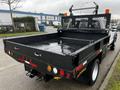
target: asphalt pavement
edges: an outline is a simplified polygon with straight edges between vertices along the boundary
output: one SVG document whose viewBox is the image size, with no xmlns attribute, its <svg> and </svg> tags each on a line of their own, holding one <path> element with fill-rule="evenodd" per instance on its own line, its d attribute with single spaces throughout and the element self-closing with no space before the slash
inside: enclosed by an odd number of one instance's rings
<svg viewBox="0 0 120 90">
<path fill-rule="evenodd" d="M 116 46 L 115 51 L 108 51 L 106 56 L 101 64 L 100 69 L 99 77 L 98 77 L 97 81 L 94 86 L 91 87 L 86 85 L 83 81 L 79 82 L 73 80 L 69 80 L 63 79 L 56 81 L 57 80 L 52 80 L 46 83 L 44 81 L 40 81 L 36 80 L 36 78 L 31 79 L 25 75 L 26 73 L 24 69 L 24 65 L 17 62 L 13 59 L 7 55 L 5 54 L 3 49 L 4 47 L 2 41 L 2 39 L 0 39 L 0 90 L 98 90 L 98 89 L 100 85 L 103 81 L 105 76 L 106 76 L 107 73 L 110 68 L 111 65 L 114 60 L 114 59 L 120 48 L 120 33 L 118 33 L 118 39 L 116 43 Z"/>
</svg>

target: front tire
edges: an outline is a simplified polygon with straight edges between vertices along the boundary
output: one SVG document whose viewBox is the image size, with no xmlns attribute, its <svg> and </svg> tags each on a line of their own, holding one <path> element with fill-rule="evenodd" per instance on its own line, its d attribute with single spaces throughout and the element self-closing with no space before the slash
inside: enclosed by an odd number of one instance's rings
<svg viewBox="0 0 120 90">
<path fill-rule="evenodd" d="M 114 51 L 115 47 L 114 43 L 110 46 L 110 50 L 113 51 Z"/>
</svg>

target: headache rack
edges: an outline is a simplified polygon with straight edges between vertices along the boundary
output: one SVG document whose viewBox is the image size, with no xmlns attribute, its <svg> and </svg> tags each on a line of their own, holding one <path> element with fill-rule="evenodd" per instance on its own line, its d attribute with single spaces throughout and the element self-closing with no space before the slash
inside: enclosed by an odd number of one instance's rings
<svg viewBox="0 0 120 90">
<path fill-rule="evenodd" d="M 73 11 L 86 10 L 91 9 L 95 9 L 93 12 L 93 13 L 98 14 L 99 5 L 97 3 L 93 2 L 95 5 L 95 7 L 89 7 L 85 8 L 73 9 L 73 4 L 70 8 L 69 11 L 71 16 L 74 14 L 72 13 Z"/>
<path fill-rule="evenodd" d="M 89 23 L 88 24 L 87 28 L 89 28 L 90 24 L 91 26 L 92 24 L 95 20 L 95 19 L 99 19 L 100 20 L 104 19 L 106 23 L 105 24 L 105 28 L 108 28 L 110 24 L 111 14 L 109 13 L 102 14 L 98 14 L 99 5 L 94 2 L 95 6 L 96 7 L 89 7 L 85 8 L 73 9 L 73 4 L 69 10 L 70 14 L 70 16 L 63 16 L 62 19 L 62 27 L 64 23 L 64 20 L 68 19 L 72 19 L 72 23 L 75 27 L 76 20 L 85 20 Z M 95 9 L 93 13 L 94 14 L 88 15 L 75 15 L 74 16 L 73 11 L 85 10 L 88 10 L 89 9 Z"/>
</svg>

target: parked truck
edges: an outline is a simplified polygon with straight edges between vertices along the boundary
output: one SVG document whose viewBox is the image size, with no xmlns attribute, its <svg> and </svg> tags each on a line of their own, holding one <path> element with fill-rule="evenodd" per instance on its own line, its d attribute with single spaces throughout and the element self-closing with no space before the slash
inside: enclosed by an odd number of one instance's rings
<svg viewBox="0 0 120 90">
<path fill-rule="evenodd" d="M 89 85 L 93 85 L 96 81 L 99 73 L 99 67 L 102 60 L 106 54 L 108 47 L 112 44 L 109 44 L 110 37 L 109 30 L 110 21 L 111 15 L 110 13 L 100 14 L 98 14 L 98 7 L 96 4 L 95 10 L 95 14 L 89 15 L 73 15 L 72 11 L 79 10 L 83 10 L 83 8 L 82 9 L 73 9 L 71 6 L 70 11 L 71 15 L 69 16 L 63 16 L 61 20 L 62 22 L 62 28 L 57 31 L 59 32 L 56 33 L 40 35 L 27 36 L 4 39 L 4 47 L 5 53 L 15 59 L 15 60 L 24 64 L 25 70 L 27 73 L 26 75 L 32 78 L 36 76 L 43 80 L 48 81 L 52 79 L 57 79 L 57 80 L 62 78 L 78 80 L 82 76 L 87 79 L 87 81 Z M 85 9 L 91 9 L 91 7 L 89 8 L 84 8 Z"/>
</svg>

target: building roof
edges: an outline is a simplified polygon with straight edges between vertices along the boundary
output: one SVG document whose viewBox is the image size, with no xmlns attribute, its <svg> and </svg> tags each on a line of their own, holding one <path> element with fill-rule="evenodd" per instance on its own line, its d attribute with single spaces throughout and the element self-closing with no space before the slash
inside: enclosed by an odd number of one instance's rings
<svg viewBox="0 0 120 90">
<path fill-rule="evenodd" d="M 46 16 L 59 16 L 57 15 L 50 14 L 38 13 L 31 12 L 19 11 L 11 11 L 14 13 L 19 14 L 23 14 L 36 15 L 40 15 L 43 16 L 41 15 Z M 8 10 L 4 10 L 0 9 L 0 14 L 1 12 L 4 13 L 10 13 L 10 11 Z"/>
</svg>

